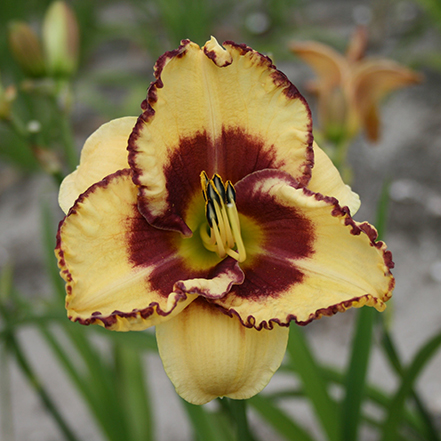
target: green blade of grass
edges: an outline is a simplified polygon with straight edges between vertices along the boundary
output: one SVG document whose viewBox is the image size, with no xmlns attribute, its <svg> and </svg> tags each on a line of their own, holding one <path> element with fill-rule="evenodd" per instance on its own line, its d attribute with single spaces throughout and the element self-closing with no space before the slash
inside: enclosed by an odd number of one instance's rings
<svg viewBox="0 0 441 441">
<path fill-rule="evenodd" d="M 398 428 L 403 416 L 406 401 L 414 386 L 415 381 L 432 356 L 435 354 L 441 344 L 441 331 L 431 338 L 421 347 L 410 365 L 406 368 L 400 385 L 395 395 L 391 401 L 388 411 L 388 414 L 383 426 L 382 441 L 396 441 L 398 434 Z"/>
<path fill-rule="evenodd" d="M 59 411 L 58 408 L 51 398 L 43 384 L 32 368 L 20 346 L 18 341 L 13 334 L 9 334 L 9 337 L 7 341 L 8 348 L 10 351 L 14 355 L 18 365 L 29 382 L 50 414 L 54 419 L 61 432 L 67 441 L 78 441 L 78 439 Z"/>
<path fill-rule="evenodd" d="M 142 361 L 142 353 L 122 343 L 115 345 L 115 359 L 118 381 L 118 386 L 119 399 L 122 404 L 125 414 L 131 439 L 135 441 L 153 441 L 154 437 L 152 409 L 151 409 L 148 390 L 145 376 L 146 372 L 145 367 Z"/>
<path fill-rule="evenodd" d="M 259 394 L 249 399 L 249 403 L 269 424 L 277 432 L 289 441 L 313 441 L 313 438 L 309 435 L 307 431 L 300 426 L 282 410 L 278 407 L 268 398 L 261 394 Z"/>
<path fill-rule="evenodd" d="M 369 384 L 366 385 L 365 394 L 370 401 L 384 410 L 389 408 L 391 397 L 385 393 L 379 388 Z M 423 436 L 425 435 L 425 429 L 424 424 L 418 416 L 418 415 L 406 408 L 403 417 L 408 425 Z M 342 385 L 346 379 L 345 375 L 333 368 L 322 366 L 323 374 L 326 380 L 337 384 Z"/>
<path fill-rule="evenodd" d="M 39 327 L 42 334 L 63 368 L 70 377 L 77 390 L 81 393 L 92 414 L 109 441 L 118 441 L 121 435 L 118 431 L 118 420 L 112 422 L 109 418 L 114 418 L 108 413 L 107 405 L 113 403 L 107 403 L 103 402 L 106 398 L 102 396 L 100 385 L 95 383 L 93 376 L 88 370 L 82 372 L 77 368 L 71 359 L 72 355 L 72 351 L 59 343 L 50 330 L 44 324 Z"/>
<path fill-rule="evenodd" d="M 390 404 L 391 397 L 378 387 L 367 383 L 365 390 L 365 395 L 368 400 L 382 411 L 388 408 Z M 413 410 L 406 407 L 404 413 L 403 418 L 405 422 L 414 432 L 418 433 L 420 438 L 432 440 L 428 434 L 427 429 L 421 416 L 414 412 Z M 342 386 L 347 377 L 341 372 L 333 367 L 321 365 L 321 369 L 325 380 L 330 384 Z M 303 390 L 298 388 L 293 388 L 265 395 L 269 400 L 287 399 L 303 399 L 305 395 Z M 287 367 L 282 366 L 279 371 L 292 372 Z M 365 416 L 362 417 L 366 420 Z"/>
<path fill-rule="evenodd" d="M 319 366 L 315 360 L 308 346 L 300 327 L 294 325 L 290 327 L 290 337 L 288 343 L 288 351 L 291 362 L 302 381 L 304 390 L 306 395 L 310 400 L 315 409 L 316 415 L 321 425 L 329 440 L 336 441 L 339 439 L 339 427 L 338 408 L 335 403 L 330 397 L 327 390 L 327 386 Z"/>
<path fill-rule="evenodd" d="M 441 4 L 439 0 L 415 0 L 416 3 L 420 4 L 422 8 L 424 8 L 429 18 L 433 20 L 434 24 L 441 30 Z"/>
<path fill-rule="evenodd" d="M 345 397 L 342 404 L 341 420 L 342 438 L 343 441 L 352 441 L 357 439 L 360 417 L 361 407 L 365 397 L 365 386 L 371 347 L 372 345 L 372 333 L 376 311 L 372 308 L 365 307 L 358 311 L 358 315 L 355 334 L 352 344 L 351 358 L 344 383 L 345 389 Z"/>
<path fill-rule="evenodd" d="M 64 327 L 67 335 L 76 351 L 75 356 L 80 356 L 84 364 L 88 374 L 85 378 L 91 393 L 95 400 L 94 405 L 100 407 L 99 411 L 103 413 L 104 417 L 103 424 L 105 424 L 107 433 L 111 433 L 110 439 L 116 440 L 121 439 L 128 440 L 127 435 L 127 425 L 121 405 L 118 400 L 118 395 L 116 390 L 115 377 L 113 369 L 108 361 L 99 352 L 92 344 L 88 337 L 93 333 L 88 329 L 67 321 Z"/>
<path fill-rule="evenodd" d="M 58 342 L 51 331 L 46 326 L 43 325 L 39 326 L 40 331 L 65 371 L 70 377 L 77 391 L 81 393 L 92 414 L 106 436 L 108 440 L 112 440 L 117 441 L 113 434 L 112 427 L 108 425 L 108 418 L 105 407 L 100 404 L 101 399 L 100 396 L 95 393 L 94 386 L 91 382 L 87 372 L 83 373 L 77 369 L 67 353 L 66 347 Z"/>
<path fill-rule="evenodd" d="M 381 340 L 381 344 L 383 349 L 390 364 L 399 376 L 403 377 L 404 373 L 403 367 L 393 341 L 384 323 L 382 321 L 382 330 L 383 334 Z M 415 390 L 412 390 L 411 394 L 422 421 L 424 422 L 425 436 L 432 441 L 440 441 L 440 436 L 431 417 L 424 404 Z"/>
</svg>

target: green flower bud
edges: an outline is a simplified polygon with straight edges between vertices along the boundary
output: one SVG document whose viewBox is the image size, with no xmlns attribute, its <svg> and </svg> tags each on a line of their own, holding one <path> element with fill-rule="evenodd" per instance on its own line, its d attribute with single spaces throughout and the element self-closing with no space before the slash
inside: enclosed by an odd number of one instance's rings
<svg viewBox="0 0 441 441">
<path fill-rule="evenodd" d="M 43 24 L 43 42 L 45 53 L 47 67 L 49 74 L 58 77 L 70 76 L 76 71 L 78 62 L 79 40 L 79 33 L 77 21 L 73 12 L 65 2 L 61 1 L 55 1 L 47 10 Z"/>
<path fill-rule="evenodd" d="M 45 64 L 42 49 L 38 37 L 28 24 L 16 21 L 18 22 L 12 22 L 9 26 L 9 32 L 8 36 L 10 49 L 14 58 L 20 66 L 26 75 L 34 78 L 45 76 Z"/>
</svg>

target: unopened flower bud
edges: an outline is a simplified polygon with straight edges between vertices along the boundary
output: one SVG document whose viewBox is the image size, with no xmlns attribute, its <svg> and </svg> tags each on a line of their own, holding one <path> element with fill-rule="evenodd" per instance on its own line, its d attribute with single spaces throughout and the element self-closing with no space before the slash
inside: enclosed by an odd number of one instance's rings
<svg viewBox="0 0 441 441">
<path fill-rule="evenodd" d="M 65 2 L 61 1 L 55 1 L 47 10 L 43 25 L 43 42 L 45 53 L 47 69 L 51 75 L 58 77 L 70 76 L 76 71 L 78 62 L 79 40 L 79 33 L 77 21 L 73 12 Z"/>
<path fill-rule="evenodd" d="M 31 77 L 41 77 L 45 75 L 45 66 L 43 52 L 38 37 L 28 24 L 21 22 L 12 22 L 9 26 L 9 45 L 14 58 L 23 70 L 25 74 Z"/>
</svg>

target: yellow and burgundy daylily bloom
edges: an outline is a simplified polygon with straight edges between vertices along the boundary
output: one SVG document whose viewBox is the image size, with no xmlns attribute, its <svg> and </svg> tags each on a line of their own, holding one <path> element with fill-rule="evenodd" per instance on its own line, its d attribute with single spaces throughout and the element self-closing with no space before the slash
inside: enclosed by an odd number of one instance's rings
<svg viewBox="0 0 441 441">
<path fill-rule="evenodd" d="M 329 46 L 315 41 L 293 42 L 289 48 L 313 69 L 318 78 L 309 83 L 309 89 L 318 96 L 318 116 L 320 125 L 326 136 L 330 138 L 339 138 L 351 139 L 363 128 L 369 141 L 377 141 L 379 137 L 380 125 L 378 107 L 382 98 L 392 91 L 422 81 L 422 76 L 392 60 L 383 58 L 365 57 L 365 51 L 367 43 L 367 36 L 365 27 L 359 27 L 354 34 L 345 56 Z"/>
<path fill-rule="evenodd" d="M 213 37 L 202 48 L 185 39 L 177 50 L 165 53 L 155 64 L 155 81 L 151 84 L 139 119 L 130 117 L 114 120 L 98 129 L 85 143 L 78 169 L 64 180 L 59 193 L 59 204 L 67 214 L 59 228 L 56 252 L 67 292 L 66 305 L 70 320 L 84 324 L 97 324 L 116 331 L 142 330 L 155 325 L 158 345 L 164 368 L 179 394 L 191 403 L 202 404 L 221 396 L 246 399 L 261 391 L 281 364 L 286 348 L 290 321 L 300 324 L 353 307 L 367 305 L 383 310 L 394 286 L 391 255 L 383 242 L 376 242 L 376 230 L 368 224 L 353 221 L 350 214 L 359 208 L 359 197 L 346 186 L 328 157 L 313 142 L 310 110 L 302 96 L 283 74 L 274 67 L 270 59 L 245 46 L 226 41 L 221 47 Z"/>
</svg>

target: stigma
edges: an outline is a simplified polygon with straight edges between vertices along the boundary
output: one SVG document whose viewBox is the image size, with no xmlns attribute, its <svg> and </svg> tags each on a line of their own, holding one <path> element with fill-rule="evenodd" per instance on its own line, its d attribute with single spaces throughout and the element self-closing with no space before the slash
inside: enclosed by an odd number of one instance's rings
<svg viewBox="0 0 441 441">
<path fill-rule="evenodd" d="M 228 255 L 242 263 L 246 258 L 246 253 L 241 234 L 240 224 L 238 212 L 236 206 L 236 194 L 232 184 L 229 180 L 224 184 L 220 176 L 216 174 L 210 180 L 204 170 L 201 174 L 201 181 L 202 191 L 205 201 L 205 212 L 207 223 L 202 224 L 200 228 L 200 234 L 205 248 L 218 254 L 221 259 Z"/>
</svg>

